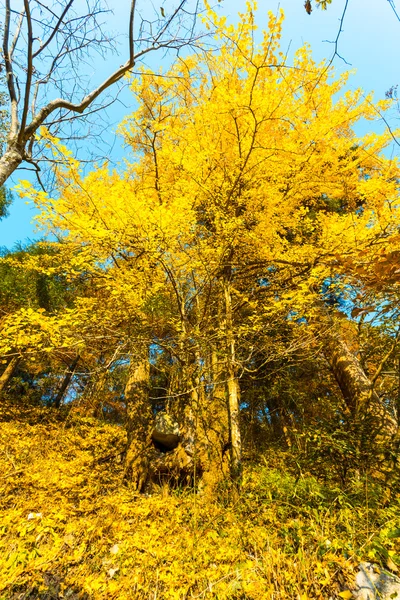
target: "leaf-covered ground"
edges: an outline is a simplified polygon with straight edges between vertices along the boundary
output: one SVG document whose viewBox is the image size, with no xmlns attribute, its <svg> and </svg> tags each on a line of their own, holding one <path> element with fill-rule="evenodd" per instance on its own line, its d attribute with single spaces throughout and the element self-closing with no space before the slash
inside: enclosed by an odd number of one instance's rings
<svg viewBox="0 0 400 600">
<path fill-rule="evenodd" d="M 275 452 L 260 456 L 259 463 L 246 466 L 242 491 L 235 498 L 228 490 L 221 490 L 220 497 L 212 501 L 192 491 L 170 490 L 165 485 L 155 489 L 153 495 L 139 496 L 123 485 L 121 456 L 125 438 L 123 428 L 68 413 L 61 415 L 51 409 L 25 408 L 2 404 L 0 415 L 0 600 L 71 598 L 119 600 L 138 598 L 171 600 L 188 598 L 263 599 L 351 598 L 346 590 L 354 578 L 354 569 L 361 560 L 372 560 L 395 569 L 400 560 L 400 501 L 394 497 L 389 507 L 383 508 L 379 489 L 362 482 L 345 491 L 290 469 L 290 456 Z"/>
</svg>

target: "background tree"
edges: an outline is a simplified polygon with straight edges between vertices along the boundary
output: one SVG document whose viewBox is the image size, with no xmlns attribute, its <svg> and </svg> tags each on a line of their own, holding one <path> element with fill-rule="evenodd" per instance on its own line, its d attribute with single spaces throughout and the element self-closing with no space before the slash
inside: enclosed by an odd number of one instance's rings
<svg viewBox="0 0 400 600">
<path fill-rule="evenodd" d="M 6 0 L 2 13 L 2 30 L 3 42 L 0 68 L 5 73 L 10 116 L 5 147 L 0 160 L 0 187 L 23 162 L 30 163 L 40 178 L 40 164 L 44 157 L 43 145 L 37 144 L 41 126 L 45 126 L 55 135 L 72 137 L 68 127 L 83 115 L 87 118 L 110 102 L 110 98 L 105 98 L 104 93 L 131 71 L 136 63 L 155 50 L 179 49 L 195 40 L 194 29 L 198 6 L 196 2 L 191 9 L 189 0 L 172 3 L 153 19 L 141 18 L 136 1 L 131 0 L 129 12 L 127 7 L 128 39 L 127 58 L 123 65 L 107 76 L 103 82 L 92 87 L 89 76 L 83 72 L 83 67 L 96 53 L 105 58 L 109 51 L 115 51 L 115 46 L 105 31 L 104 24 L 108 10 L 106 4 L 97 0 L 86 2 L 86 10 L 75 0 L 62 3 L 58 1 L 43 3 L 36 0 L 24 0 L 22 8 L 11 0 Z"/>
<path fill-rule="evenodd" d="M 5 77 L 0 75 L 0 155 L 2 155 L 6 141 L 9 124 L 9 116 L 7 110 L 7 95 L 5 89 Z M 12 198 L 11 194 L 4 185 L 0 187 L 0 219 L 4 218 L 8 213 L 8 206 L 12 203 Z"/>
</svg>

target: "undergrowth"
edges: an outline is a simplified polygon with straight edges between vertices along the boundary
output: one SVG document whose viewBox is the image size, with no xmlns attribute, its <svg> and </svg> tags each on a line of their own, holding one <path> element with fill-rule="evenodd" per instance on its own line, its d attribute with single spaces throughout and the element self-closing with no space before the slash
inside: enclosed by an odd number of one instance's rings
<svg viewBox="0 0 400 600">
<path fill-rule="evenodd" d="M 54 410 L 3 405 L 0 410 L 0 600 L 69 598 L 102 600 L 214 598 L 219 599 L 269 599 L 348 598 L 356 567 L 361 560 L 370 560 L 395 569 L 400 562 L 400 502 L 397 496 L 384 508 L 380 486 L 362 479 L 342 489 L 333 482 L 321 483 L 316 478 L 291 468 L 291 456 L 275 450 L 261 456 L 259 461 L 245 467 L 241 492 L 234 495 L 227 486 L 213 502 L 190 490 L 171 490 L 164 485 L 154 489 L 151 495 L 137 495 L 122 483 L 123 466 L 121 459 L 126 436 L 122 428 L 70 413 L 60 414 Z"/>
</svg>

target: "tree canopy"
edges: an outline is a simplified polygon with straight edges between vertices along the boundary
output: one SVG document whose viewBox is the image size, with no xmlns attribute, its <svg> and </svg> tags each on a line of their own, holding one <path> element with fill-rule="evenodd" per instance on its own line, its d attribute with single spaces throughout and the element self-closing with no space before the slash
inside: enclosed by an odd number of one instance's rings
<svg viewBox="0 0 400 600">
<path fill-rule="evenodd" d="M 112 436 L 117 447 L 119 482 L 110 479 L 119 508 L 122 482 L 136 499 L 163 484 L 194 494 L 196 511 L 198 494 L 211 506 L 238 506 L 248 489 L 260 515 L 266 506 L 260 464 L 264 464 L 270 489 L 278 454 L 291 465 L 290 488 L 294 493 L 285 503 L 293 509 L 297 557 L 301 547 L 297 489 L 314 478 L 330 488 L 333 497 L 322 522 L 340 497 L 340 509 L 371 485 L 381 502 L 395 511 L 400 483 L 398 460 L 399 434 L 399 189 L 400 173 L 398 159 L 386 153 L 394 132 L 356 134 L 358 123 L 380 119 L 393 104 L 390 98 L 374 102 L 372 96 L 346 87 L 350 74 L 337 75 L 329 62 L 316 63 L 307 44 L 297 51 L 291 65 L 279 47 L 284 13 L 270 14 L 267 28 L 256 42 L 255 4 L 250 2 L 236 27 L 208 7 L 203 23 L 214 32 L 216 48 L 198 47 L 196 52 L 178 56 L 170 70 L 155 72 L 144 69 L 129 81 L 138 108 L 119 125 L 129 156 L 118 172 L 100 166 L 88 173 L 60 140 L 44 129 L 40 136 L 57 158 L 57 193 L 52 195 L 21 181 L 19 195 L 34 200 L 39 211 L 37 222 L 49 236 L 39 244 L 2 255 L 0 266 L 3 276 L 0 351 L 4 361 L 0 390 L 6 406 L 25 404 L 36 415 L 47 405 L 62 419 L 74 419 L 92 446 L 102 448 Z M 339 586 L 338 569 L 348 569 L 348 548 L 335 542 L 319 541 L 314 589 L 284 581 L 277 597 L 323 597 L 326 591 L 350 598 Z M 363 548 L 393 565 L 400 564 L 398 551 L 390 537 L 398 523 L 392 515 L 390 528 L 372 545 L 369 529 Z M 161 589 L 167 599 L 201 592 L 200 575 L 181 574 L 170 595 L 164 561 L 159 567 Z M 111 583 L 118 568 L 125 587 L 124 558 L 106 579 L 89 574 L 88 593 L 120 593 Z M 243 574 L 243 587 L 252 599 L 276 597 L 264 570 L 258 584 Z M 151 589 L 139 578 L 135 590 L 146 595 Z M 267 541 L 258 530 L 254 544 L 266 549 Z M 231 577 L 217 564 L 218 578 Z M 95 427 L 107 421 L 100 436 Z M 126 546 L 132 549 L 132 539 L 127 532 Z M 224 588 L 225 598 L 238 597 Z M 180 529 L 179 545 L 187 540 Z M 93 488 L 93 473 L 85 478 Z M 77 464 L 87 456 L 81 449 Z M 354 538 L 359 553 L 359 531 Z"/>
</svg>

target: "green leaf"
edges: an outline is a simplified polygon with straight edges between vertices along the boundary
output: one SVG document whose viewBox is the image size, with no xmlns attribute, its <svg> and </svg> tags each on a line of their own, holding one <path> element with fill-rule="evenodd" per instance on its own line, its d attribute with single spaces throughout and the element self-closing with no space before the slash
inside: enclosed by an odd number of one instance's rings
<svg viewBox="0 0 400 600">
<path fill-rule="evenodd" d="M 400 529 L 394 529 L 388 533 L 387 537 L 392 539 L 393 538 L 399 538 L 400 536 Z"/>
</svg>

